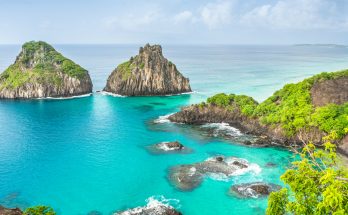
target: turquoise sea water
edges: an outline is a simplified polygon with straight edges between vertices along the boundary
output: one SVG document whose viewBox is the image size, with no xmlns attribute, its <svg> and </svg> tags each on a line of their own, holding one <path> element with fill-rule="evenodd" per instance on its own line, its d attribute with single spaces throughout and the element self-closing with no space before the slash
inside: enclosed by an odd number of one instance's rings
<svg viewBox="0 0 348 215">
<path fill-rule="evenodd" d="M 168 123 L 153 123 L 159 117 L 178 111 L 181 106 L 201 101 L 208 96 L 218 92 L 226 92 L 241 93 L 253 96 L 260 101 L 266 98 L 285 83 L 294 82 L 322 71 L 332 71 L 348 68 L 348 49 L 337 47 L 261 46 L 164 46 L 164 55 L 173 61 L 184 75 L 190 78 L 194 94 L 177 96 L 124 98 L 95 94 L 89 97 L 66 100 L 0 101 L 0 205 L 25 207 L 40 204 L 51 205 L 60 214 L 87 214 L 93 211 L 98 211 L 102 214 L 111 214 L 113 211 L 146 204 L 145 200 L 153 196 L 158 197 L 163 196 L 168 199 L 185 214 L 193 215 L 218 214 L 263 214 L 267 204 L 267 199 L 240 199 L 227 194 L 231 185 L 240 183 L 258 181 L 281 183 L 279 177 L 291 160 L 291 154 L 285 150 L 277 148 L 253 148 L 240 145 L 230 140 L 208 137 L 198 129 L 187 126 Z M 258 165 L 260 171 L 253 171 L 223 181 L 208 177 L 200 187 L 190 192 L 181 192 L 170 184 L 167 178 L 168 169 L 172 166 L 202 161 L 214 155 L 236 156 Z M 109 73 L 120 63 L 138 52 L 138 45 L 56 45 L 57 50 L 89 70 L 94 82 L 94 90 L 102 89 Z M 155 155 L 148 152 L 145 146 L 163 141 L 177 140 L 194 150 L 189 154 L 177 154 Z M 13 62 L 21 46 L 0 46 L 0 70 L 2 71 Z M 269 162 L 277 163 L 277 167 L 268 169 L 265 165 Z"/>
</svg>

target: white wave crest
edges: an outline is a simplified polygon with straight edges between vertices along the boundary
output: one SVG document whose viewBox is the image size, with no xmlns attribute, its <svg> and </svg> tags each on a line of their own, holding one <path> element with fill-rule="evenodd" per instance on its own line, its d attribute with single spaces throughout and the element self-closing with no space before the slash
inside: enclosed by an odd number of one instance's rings
<svg viewBox="0 0 348 215">
<path fill-rule="evenodd" d="M 159 116 L 156 120 L 155 118 L 154 123 L 159 123 L 157 124 L 164 123 L 168 123 L 170 122 L 169 117 L 175 113 L 171 113 L 163 116 Z"/>
<path fill-rule="evenodd" d="M 159 196 L 153 196 L 149 197 L 146 201 L 146 206 L 142 207 L 138 207 L 122 212 L 113 214 L 116 215 L 128 215 L 143 214 L 148 211 L 154 212 L 152 213 L 155 214 L 163 214 L 166 212 L 165 208 L 175 209 L 174 208 L 174 207 L 179 208 L 179 200 L 175 199 L 167 199 L 163 196 Z"/>
<path fill-rule="evenodd" d="M 80 95 L 76 96 L 62 97 L 48 97 L 36 98 L 39 100 L 63 100 L 72 99 L 79 98 L 88 97 L 92 95 L 94 93 L 89 93 L 87 94 Z"/>
<path fill-rule="evenodd" d="M 187 92 L 175 94 L 168 94 L 164 96 L 176 96 L 180 95 L 193 94 L 198 93 L 195 91 L 190 91 L 192 92 Z"/>
<path fill-rule="evenodd" d="M 170 142 L 162 142 L 158 144 L 157 145 L 158 148 L 163 150 L 166 151 L 172 151 L 180 149 L 179 147 L 168 147 L 167 144 L 168 143 Z"/>
<path fill-rule="evenodd" d="M 219 136 L 221 133 L 226 134 L 233 137 L 237 137 L 243 135 L 240 130 L 231 126 L 227 123 L 208 123 L 201 126 L 203 128 L 209 128 L 214 129 L 214 136 Z"/>
<path fill-rule="evenodd" d="M 234 157 L 227 157 L 221 156 L 226 164 L 230 167 L 234 169 L 233 173 L 229 174 L 229 175 L 217 173 L 209 173 L 208 176 L 213 179 L 215 180 L 224 181 L 229 181 L 229 180 L 232 176 L 236 176 L 243 175 L 247 173 L 251 173 L 257 175 L 262 171 L 262 169 L 258 164 L 254 163 L 249 163 L 246 159 Z M 216 161 L 216 157 L 211 157 L 207 159 L 205 160 L 207 161 Z M 246 166 L 246 168 L 242 168 L 238 165 L 234 163 L 237 162 L 241 164 Z"/>
<path fill-rule="evenodd" d="M 257 175 L 262 171 L 262 169 L 258 164 L 252 163 L 246 168 L 237 169 L 232 175 L 233 176 L 243 175 L 244 174 L 249 172 L 254 174 Z"/>
<path fill-rule="evenodd" d="M 107 95 L 115 97 L 128 97 L 126 96 L 122 95 L 109 92 L 103 91 L 98 92 L 103 95 Z"/>
</svg>

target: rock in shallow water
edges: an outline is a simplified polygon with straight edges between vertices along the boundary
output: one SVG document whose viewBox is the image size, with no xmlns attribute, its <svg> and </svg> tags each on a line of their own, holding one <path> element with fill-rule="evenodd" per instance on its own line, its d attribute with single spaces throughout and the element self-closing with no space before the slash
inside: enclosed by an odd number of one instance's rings
<svg viewBox="0 0 348 215">
<path fill-rule="evenodd" d="M 6 208 L 0 205 L 0 215 L 21 215 L 24 213 L 18 208 Z"/>
<path fill-rule="evenodd" d="M 113 215 L 183 215 L 173 207 L 165 200 L 157 200 L 153 198 L 150 198 L 146 201 L 148 202 L 146 206 L 129 209 L 124 211 L 117 212 Z"/>
<path fill-rule="evenodd" d="M 171 183 L 177 188 L 184 191 L 188 191 L 192 190 L 197 187 L 201 184 L 205 176 L 213 176 L 214 178 L 218 178 L 225 179 L 232 176 L 242 174 L 247 171 L 250 165 L 246 160 L 233 157 L 225 157 L 219 156 L 217 157 L 210 158 L 205 161 L 193 164 L 187 165 L 183 165 L 172 167 L 169 171 L 169 175 L 168 177 Z"/>
<path fill-rule="evenodd" d="M 183 146 L 180 142 L 176 141 L 172 141 L 174 142 L 163 142 L 148 146 L 147 149 L 152 153 L 157 154 L 176 153 L 180 152 L 184 153 L 188 153 L 192 150 L 188 148 Z"/>
<path fill-rule="evenodd" d="M 155 145 L 159 148 L 166 150 L 182 150 L 184 147 L 181 143 L 177 141 L 172 141 L 174 142 L 163 142 Z"/>
<path fill-rule="evenodd" d="M 268 196 L 271 192 L 277 191 L 281 189 L 281 186 L 272 183 L 268 184 L 261 182 L 257 182 L 253 183 L 248 183 L 236 185 L 233 185 L 230 190 L 230 194 L 231 194 L 239 198 L 255 198 L 264 197 Z"/>
</svg>

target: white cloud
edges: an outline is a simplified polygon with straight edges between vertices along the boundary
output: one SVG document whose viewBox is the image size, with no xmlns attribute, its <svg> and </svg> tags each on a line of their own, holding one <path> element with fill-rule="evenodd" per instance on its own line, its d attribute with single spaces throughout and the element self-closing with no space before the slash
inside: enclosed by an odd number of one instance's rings
<svg viewBox="0 0 348 215">
<path fill-rule="evenodd" d="M 185 23 L 186 22 L 193 23 L 197 21 L 197 18 L 193 16 L 192 12 L 187 10 L 185 11 L 184 11 L 175 15 L 173 19 L 175 24 Z"/>
<path fill-rule="evenodd" d="M 108 17 L 102 20 L 103 24 L 106 28 L 113 29 L 122 28 L 128 30 L 136 30 L 139 28 L 152 24 L 156 21 L 161 17 L 159 12 L 155 11 L 151 11 L 142 15 L 136 14 L 137 15 L 132 14 L 122 15 L 115 17 Z"/>
<path fill-rule="evenodd" d="M 230 22 L 232 17 L 231 16 L 231 3 L 227 1 L 218 1 L 220 2 L 213 3 L 209 3 L 202 8 L 201 12 L 201 16 L 203 23 L 204 23 L 211 29 L 215 28 L 224 24 L 226 24 Z"/>
<path fill-rule="evenodd" d="M 324 0 L 281 0 L 272 5 L 270 4 L 260 6 L 253 9 L 241 16 L 239 24 L 253 27 L 262 26 L 260 27 L 291 29 L 309 29 L 332 28 L 337 28 L 344 23 L 339 18 L 339 14 L 336 3 L 334 1 Z"/>
</svg>

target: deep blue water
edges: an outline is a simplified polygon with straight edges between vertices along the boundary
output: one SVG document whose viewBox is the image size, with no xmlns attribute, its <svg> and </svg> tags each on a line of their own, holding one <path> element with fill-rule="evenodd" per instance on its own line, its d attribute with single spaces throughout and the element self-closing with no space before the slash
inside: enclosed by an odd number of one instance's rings
<svg viewBox="0 0 348 215">
<path fill-rule="evenodd" d="M 298 81 L 322 71 L 332 71 L 348 68 L 348 49 L 337 47 L 260 46 L 164 46 L 163 51 L 166 57 L 173 61 L 184 75 L 190 78 L 192 88 L 196 93 L 183 96 L 123 98 L 95 94 L 89 97 L 66 100 L 0 101 L 0 205 L 26 207 L 39 204 L 51 205 L 60 214 L 86 214 L 94 210 L 110 215 L 113 211 L 146 204 L 145 200 L 152 196 L 163 196 L 168 199 L 177 199 L 171 202 L 185 214 L 193 215 L 216 214 L 263 214 L 267 204 L 267 199 L 240 199 L 227 194 L 231 185 L 244 182 L 260 181 L 271 182 L 280 184 L 279 176 L 289 164 L 292 156 L 288 151 L 277 148 L 253 148 L 240 145 L 230 140 L 208 137 L 196 128 L 168 123 L 153 123 L 158 117 L 178 111 L 179 107 L 201 101 L 208 96 L 218 92 L 241 93 L 253 96 L 260 102 L 286 83 Z M 215 155 L 235 156 L 246 159 L 258 166 L 258 171 L 253 171 L 223 181 L 208 177 L 200 187 L 191 192 L 183 192 L 178 190 L 169 183 L 167 178 L 168 168 L 178 164 L 188 164 L 201 161 Z M 109 73 L 120 63 L 138 52 L 138 45 L 56 45 L 56 49 L 90 71 L 94 84 L 94 90 L 102 89 Z M 177 139 L 194 151 L 189 154 L 154 155 L 148 152 L 145 147 L 150 144 Z M 0 72 L 13 62 L 21 46 L 0 46 Z M 277 168 L 269 168 L 265 166 L 267 162 L 277 163 Z"/>
</svg>

